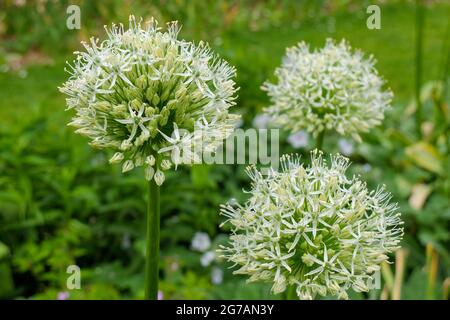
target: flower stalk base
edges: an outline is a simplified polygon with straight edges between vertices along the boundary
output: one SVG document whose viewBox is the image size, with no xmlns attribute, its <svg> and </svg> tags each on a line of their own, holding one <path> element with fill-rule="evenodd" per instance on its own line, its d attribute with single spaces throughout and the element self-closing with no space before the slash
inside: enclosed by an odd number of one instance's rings
<svg viewBox="0 0 450 320">
<path fill-rule="evenodd" d="M 160 188 L 156 183 L 154 179 L 149 182 L 149 195 L 147 211 L 147 226 L 146 249 L 145 283 L 145 299 L 153 300 L 157 300 L 158 288 L 159 258 L 160 232 Z"/>
</svg>

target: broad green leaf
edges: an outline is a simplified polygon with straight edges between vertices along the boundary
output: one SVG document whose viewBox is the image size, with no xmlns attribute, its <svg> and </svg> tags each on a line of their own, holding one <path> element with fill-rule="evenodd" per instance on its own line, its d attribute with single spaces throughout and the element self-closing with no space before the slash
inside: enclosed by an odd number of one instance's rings
<svg viewBox="0 0 450 320">
<path fill-rule="evenodd" d="M 442 162 L 442 158 L 437 149 L 433 146 L 428 143 L 421 141 L 406 148 L 405 152 L 412 162 L 424 169 L 430 171 L 434 173 L 441 174 L 443 171 Z"/>
<path fill-rule="evenodd" d="M 9 249 L 6 245 L 1 242 L 0 243 L 0 260 L 1 260 L 9 254 Z"/>
<path fill-rule="evenodd" d="M 413 186 L 410 198 L 409 199 L 409 203 L 411 207 L 417 210 L 418 210 L 422 209 L 428 197 L 432 191 L 432 187 L 428 185 L 424 184 L 417 184 Z"/>
</svg>

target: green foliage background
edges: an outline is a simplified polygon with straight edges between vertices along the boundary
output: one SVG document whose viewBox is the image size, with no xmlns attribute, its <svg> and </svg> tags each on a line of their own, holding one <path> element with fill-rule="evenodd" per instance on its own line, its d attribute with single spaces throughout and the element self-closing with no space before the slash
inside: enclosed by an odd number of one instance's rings
<svg viewBox="0 0 450 320">
<path fill-rule="evenodd" d="M 405 272 L 400 279 L 402 299 L 445 298 L 448 293 L 450 264 L 449 243 L 450 198 L 449 41 L 450 5 L 445 1 L 427 1 L 424 31 L 423 87 L 421 94 L 424 110 L 423 136 L 419 137 L 414 129 L 415 5 L 409 1 L 380 1 L 382 30 L 367 30 L 365 9 L 372 1 L 341 0 L 301 1 L 164 0 L 144 1 L 111 0 L 107 1 L 21 1 L 5 0 L 0 6 L 0 298 L 56 299 L 59 293 L 66 291 L 67 265 L 76 264 L 82 269 L 82 289 L 69 291 L 70 299 L 134 299 L 143 297 L 143 282 L 146 188 L 142 171 L 120 174 L 120 168 L 107 164 L 108 154 L 91 149 L 85 139 L 74 134 L 66 125 L 71 113 L 65 111 L 64 97 L 56 89 L 68 76 L 64 72 L 65 60 L 71 60 L 71 51 L 80 49 L 80 40 L 87 40 L 91 35 L 104 36 L 102 25 L 114 22 L 127 22 L 129 14 L 146 17 L 155 16 L 161 23 L 176 19 L 183 25 L 182 37 L 195 41 L 205 40 L 238 70 L 239 99 L 235 111 L 243 114 L 243 128 L 251 128 L 253 119 L 268 102 L 267 96 L 259 88 L 280 63 L 285 48 L 303 40 L 320 47 L 327 37 L 348 39 L 352 45 L 377 58 L 379 71 L 387 80 L 395 95 L 393 109 L 388 113 L 384 124 L 363 137 L 364 143 L 354 147 L 352 173 L 361 174 L 371 187 L 385 183 L 399 204 L 406 223 L 406 233 L 403 245 L 406 261 L 397 256 L 397 265 L 383 269 L 382 290 L 351 296 L 357 299 L 392 297 L 392 291 L 400 285 L 390 278 Z M 212 266 L 201 267 L 199 254 L 190 248 L 191 239 L 197 231 L 208 233 L 215 247 L 226 241 L 226 231 L 218 227 L 222 220 L 218 213 L 219 204 L 234 198 L 245 202 L 246 196 L 241 189 L 250 186 L 243 166 L 200 165 L 170 173 L 162 189 L 161 290 L 165 299 L 273 299 L 267 284 L 245 285 L 245 279 L 233 275 L 224 261 L 215 261 Z M 81 9 L 82 30 L 68 30 L 66 26 L 66 9 L 69 4 L 78 4 Z M 313 144 L 296 151 L 286 142 L 287 132 L 282 132 L 280 153 L 299 152 L 307 155 Z M 222 284 L 212 284 L 211 270 L 218 267 L 225 271 Z M 337 152 L 337 137 L 329 136 L 324 145 L 325 152 Z M 420 206 L 411 206 L 413 197 L 425 196 Z"/>
</svg>

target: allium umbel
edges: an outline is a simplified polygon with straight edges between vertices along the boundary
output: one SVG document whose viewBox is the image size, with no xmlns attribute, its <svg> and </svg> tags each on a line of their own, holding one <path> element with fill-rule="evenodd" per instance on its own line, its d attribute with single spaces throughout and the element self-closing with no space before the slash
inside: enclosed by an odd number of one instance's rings
<svg viewBox="0 0 450 320">
<path fill-rule="evenodd" d="M 248 173 L 252 180 L 249 200 L 243 205 L 224 205 L 220 211 L 228 218 L 226 222 L 232 225 L 232 232 L 229 246 L 220 250 L 223 256 L 240 267 L 235 273 L 251 276 L 247 281 L 273 281 L 272 292 L 277 293 L 285 291 L 288 286 L 294 286 L 299 299 L 311 299 L 318 295 L 336 295 L 340 298 L 347 298 L 347 289 L 351 288 L 360 292 L 369 290 L 368 283 L 373 280 L 374 273 L 380 269 L 380 263 L 388 260 L 387 254 L 397 249 L 403 234 L 402 223 L 396 204 L 389 203 L 391 197 L 382 187 L 374 191 L 368 191 L 366 184 L 357 177 L 347 178 L 345 174 L 349 164 L 348 159 L 340 155 L 331 156 L 330 166 L 320 152 L 314 151 L 311 154 L 311 163 L 308 167 L 300 163 L 298 156 L 284 156 L 280 159 L 282 171 L 278 172 L 272 171 L 268 176 L 264 176 L 254 167 L 248 167 Z"/>
<path fill-rule="evenodd" d="M 267 82 L 262 86 L 263 90 L 267 91 L 273 104 L 265 110 L 273 118 L 274 122 L 293 132 L 306 130 L 316 136 L 324 130 L 333 130 L 342 135 L 351 136 L 356 140 L 361 141 L 359 133 L 366 132 L 371 128 L 381 123 L 384 117 L 384 112 L 390 105 L 393 93 L 389 90 L 383 91 L 384 82 L 374 67 L 375 61 L 372 56 L 366 59 L 360 51 L 353 52 L 348 43 L 344 40 L 337 44 L 329 38 L 323 49 L 312 51 L 306 43 L 302 42 L 296 46 L 288 49 L 280 67 L 276 69 L 275 74 L 278 80 L 275 84 Z"/>
<path fill-rule="evenodd" d="M 123 26 L 114 25 L 106 31 L 109 37 L 101 42 L 92 38 L 89 44 L 84 44 L 85 52 L 76 52 L 77 56 L 70 70 L 71 76 L 60 90 L 68 95 L 67 104 L 69 109 L 75 109 L 76 113 L 70 125 L 77 128 L 76 132 L 90 138 L 92 146 L 99 148 L 109 148 L 117 151 L 109 162 L 122 164 L 123 172 L 129 171 L 138 166 L 145 166 L 145 175 L 148 181 L 154 178 L 157 184 L 161 185 L 164 180 L 164 171 L 183 163 L 192 163 L 198 160 L 202 152 L 215 150 L 232 131 L 238 119 L 237 115 L 229 114 L 228 109 L 234 104 L 236 88 L 233 79 L 236 70 L 212 53 L 207 44 L 201 42 L 197 45 L 176 38 L 180 29 L 175 22 L 168 24 L 167 31 L 163 32 L 153 19 L 144 28 L 130 16 L 130 27 L 126 31 Z"/>
</svg>

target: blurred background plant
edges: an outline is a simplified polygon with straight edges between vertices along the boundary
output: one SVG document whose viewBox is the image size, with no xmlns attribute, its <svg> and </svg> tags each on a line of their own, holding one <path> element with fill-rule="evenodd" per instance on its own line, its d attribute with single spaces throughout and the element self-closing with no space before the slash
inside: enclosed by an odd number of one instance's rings
<svg viewBox="0 0 450 320">
<path fill-rule="evenodd" d="M 66 299 L 143 298 L 143 277 L 145 200 L 135 196 L 145 194 L 145 183 L 138 172 L 123 176 L 118 168 L 107 164 L 108 154 L 91 150 L 83 138 L 73 135 L 65 125 L 70 115 L 64 111 L 64 98 L 56 89 L 68 76 L 63 72 L 65 60 L 71 59 L 71 51 L 80 49 L 80 42 L 92 35 L 103 36 L 103 24 L 127 21 L 129 14 L 146 17 L 154 16 L 161 22 L 177 19 L 183 26 L 183 37 L 195 41 L 205 40 L 238 70 L 239 101 L 235 110 L 243 115 L 242 128 L 267 126 L 267 121 L 258 114 L 270 102 L 260 87 L 279 64 L 286 48 L 302 40 L 320 48 L 327 37 L 348 39 L 351 45 L 375 56 L 378 61 L 377 67 L 395 94 L 393 107 L 383 124 L 363 137 L 363 143 L 358 144 L 336 137 L 328 137 L 323 148 L 328 152 L 341 152 L 352 159 L 352 173 L 361 175 L 371 188 L 384 182 L 399 203 L 406 225 L 406 233 L 402 251 L 397 252 L 394 265 L 383 265 L 381 288 L 366 294 L 352 294 L 353 299 L 448 299 L 450 264 L 450 198 L 449 29 L 450 6 L 447 1 L 375 1 L 381 8 L 381 30 L 366 29 L 366 7 L 374 1 L 338 0 L 272 1 L 254 0 L 236 1 L 164 0 L 144 1 L 114 0 L 104 1 L 2 0 L 0 7 L 0 298 Z M 244 278 L 232 276 L 227 264 L 217 259 L 213 250 L 227 238 L 218 227 L 223 218 L 218 215 L 218 205 L 234 198 L 241 202 L 247 200 L 241 189 L 250 186 L 243 166 L 197 165 L 190 169 L 179 168 L 176 176 L 169 174 L 162 191 L 162 235 L 161 299 L 253 299 L 280 298 L 269 294 L 270 285 L 246 284 Z M 293 135 L 281 134 L 280 153 L 298 152 L 306 155 L 315 144 L 304 131 Z M 81 8 L 81 30 L 69 30 L 66 26 L 66 7 L 75 3 Z M 67 265 L 79 265 L 82 273 L 81 290 L 66 289 Z M 418 107 L 422 110 L 419 124 L 416 116 Z M 418 2 L 423 15 L 415 14 Z"/>
</svg>

